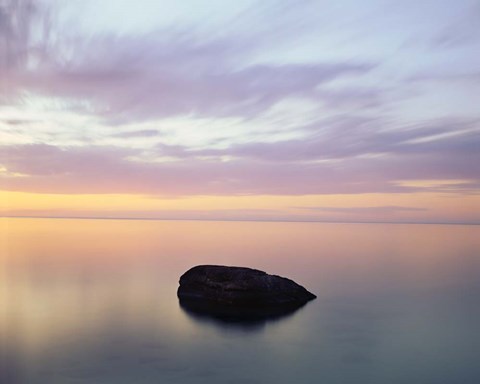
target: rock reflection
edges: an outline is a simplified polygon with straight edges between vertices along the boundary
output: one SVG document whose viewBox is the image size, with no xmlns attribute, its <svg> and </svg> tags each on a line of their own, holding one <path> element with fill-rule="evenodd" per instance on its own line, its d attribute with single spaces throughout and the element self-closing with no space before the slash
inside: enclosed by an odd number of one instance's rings
<svg viewBox="0 0 480 384">
<path fill-rule="evenodd" d="M 246 308 L 228 307 L 201 303 L 184 300 L 179 300 L 179 306 L 190 318 L 199 323 L 210 323 L 222 328 L 232 330 L 236 329 L 247 331 L 261 331 L 267 323 L 282 321 L 293 315 L 307 304 L 286 307 L 252 308 Z"/>
</svg>

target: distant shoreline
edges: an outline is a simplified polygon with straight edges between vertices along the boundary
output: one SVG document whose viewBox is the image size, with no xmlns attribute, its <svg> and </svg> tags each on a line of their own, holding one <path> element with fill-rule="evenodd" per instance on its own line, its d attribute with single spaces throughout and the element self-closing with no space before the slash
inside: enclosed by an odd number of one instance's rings
<svg viewBox="0 0 480 384">
<path fill-rule="evenodd" d="M 71 216 L 30 216 L 8 215 L 0 215 L 0 218 L 21 219 L 53 219 L 76 220 L 94 220 L 145 221 L 193 221 L 216 222 L 256 222 L 279 223 L 309 223 L 332 224 L 381 224 L 404 225 L 447 225 L 470 226 L 475 226 L 480 225 L 480 223 L 456 222 L 404 222 L 374 221 L 350 221 L 308 220 L 284 219 L 280 220 L 266 219 L 248 219 L 206 218 L 156 218 L 134 217 L 93 217 Z"/>
</svg>

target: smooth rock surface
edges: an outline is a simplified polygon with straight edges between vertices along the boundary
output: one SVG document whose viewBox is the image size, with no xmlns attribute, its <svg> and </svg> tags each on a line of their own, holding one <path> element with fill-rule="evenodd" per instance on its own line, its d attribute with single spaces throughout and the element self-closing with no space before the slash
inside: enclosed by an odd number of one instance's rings
<svg viewBox="0 0 480 384">
<path fill-rule="evenodd" d="M 274 275 L 270 275 L 262 271 L 250 268 L 209 265 L 201 265 L 192 268 L 181 276 L 177 294 L 181 302 L 198 305 L 205 305 L 205 309 L 219 307 L 243 308 L 247 309 L 256 308 L 293 308 L 301 306 L 317 297 L 290 279 Z"/>
</svg>

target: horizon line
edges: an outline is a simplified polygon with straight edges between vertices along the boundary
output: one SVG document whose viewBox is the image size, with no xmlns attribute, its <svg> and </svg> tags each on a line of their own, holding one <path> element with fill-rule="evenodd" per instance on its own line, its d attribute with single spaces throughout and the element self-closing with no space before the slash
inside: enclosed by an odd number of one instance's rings
<svg viewBox="0 0 480 384">
<path fill-rule="evenodd" d="M 217 218 L 159 218 L 137 217 L 113 217 L 91 216 L 41 216 L 19 215 L 0 215 L 0 218 L 27 219 L 43 219 L 98 220 L 124 220 L 147 221 L 196 221 L 219 222 L 267 222 L 290 223 L 305 223 L 358 224 L 393 224 L 426 225 L 468 225 L 475 226 L 480 225 L 480 222 L 437 222 L 393 221 L 364 221 L 354 220 L 350 221 L 340 220 L 320 220 L 280 219 L 239 219 Z"/>
</svg>

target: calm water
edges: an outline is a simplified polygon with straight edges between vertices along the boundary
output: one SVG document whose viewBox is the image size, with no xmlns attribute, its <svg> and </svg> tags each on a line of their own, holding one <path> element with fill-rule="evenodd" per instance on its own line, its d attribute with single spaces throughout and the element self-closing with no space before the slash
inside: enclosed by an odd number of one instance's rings
<svg viewBox="0 0 480 384">
<path fill-rule="evenodd" d="M 287 223 L 18 219 L 1 219 L 0 283 L 0 384 L 217 383 L 269 383 L 476 384 L 480 383 L 480 226 Z M 319 297 L 289 317 L 252 324 L 219 322 L 213 319 L 193 317 L 179 308 L 176 292 L 179 276 L 193 265 L 205 263 L 250 266 L 293 278 Z"/>
</svg>

